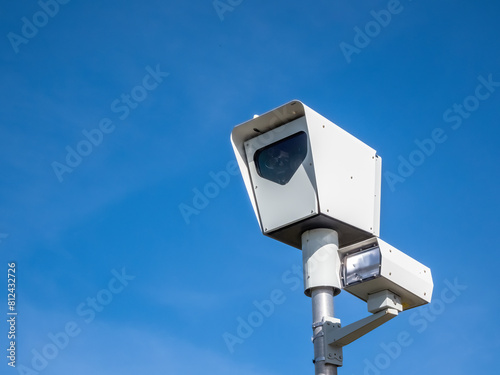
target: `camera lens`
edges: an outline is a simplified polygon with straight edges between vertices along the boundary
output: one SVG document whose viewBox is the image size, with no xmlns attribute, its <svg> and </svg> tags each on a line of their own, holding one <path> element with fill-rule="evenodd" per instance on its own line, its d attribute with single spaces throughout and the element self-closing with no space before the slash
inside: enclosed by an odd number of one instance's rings
<svg viewBox="0 0 500 375">
<path fill-rule="evenodd" d="M 264 178 L 282 185 L 287 184 L 293 176 L 304 160 L 307 154 L 307 134 L 302 131 L 267 146 L 257 151 L 254 156 L 254 161 L 259 175 Z"/>
</svg>

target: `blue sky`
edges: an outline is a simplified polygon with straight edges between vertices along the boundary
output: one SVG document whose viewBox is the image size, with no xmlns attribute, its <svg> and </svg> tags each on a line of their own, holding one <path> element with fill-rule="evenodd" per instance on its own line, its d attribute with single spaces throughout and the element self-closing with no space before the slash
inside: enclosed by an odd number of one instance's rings
<svg viewBox="0 0 500 375">
<path fill-rule="evenodd" d="M 134 374 L 138 373 L 271 375 L 313 372 L 309 299 L 303 295 L 301 282 L 294 272 L 301 263 L 301 252 L 261 235 L 241 177 L 231 169 L 234 156 L 229 139 L 233 126 L 296 98 L 377 150 L 383 161 L 381 237 L 431 268 L 435 284 L 433 304 L 408 311 L 345 349 L 342 374 L 395 374 L 495 372 L 499 343 L 497 273 L 500 258 L 494 246 L 498 226 L 500 62 L 499 20 L 500 6 L 497 2 L 405 0 L 397 1 L 219 1 L 131 1 L 95 3 L 45 0 L 28 2 L 2 1 L 0 29 L 1 88 L 0 95 L 0 268 L 6 275 L 8 262 L 16 261 L 17 293 L 16 369 L 10 368 L 5 357 L 0 361 L 1 374 Z M 226 333 L 237 335 L 238 324 L 258 312 L 256 305 L 274 295 L 280 296 L 271 313 L 240 342 L 229 348 L 222 337 Z M 343 291 L 335 300 L 337 316 L 346 324 L 368 315 L 365 303 Z M 202 208 L 187 217 L 180 211 L 223 170 L 230 178 Z M 0 339 L 1 350 L 8 349 L 7 282 L 2 276 L 4 303 Z"/>
</svg>

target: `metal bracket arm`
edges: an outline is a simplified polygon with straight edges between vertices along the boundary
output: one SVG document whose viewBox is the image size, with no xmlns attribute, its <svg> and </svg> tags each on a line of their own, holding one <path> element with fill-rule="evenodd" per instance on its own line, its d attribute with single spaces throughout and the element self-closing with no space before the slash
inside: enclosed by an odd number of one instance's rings
<svg viewBox="0 0 500 375">
<path fill-rule="evenodd" d="M 359 338 L 395 317 L 398 315 L 398 310 L 392 308 L 388 308 L 384 310 L 367 317 L 344 327 L 340 327 L 340 324 L 328 321 L 327 320 L 323 326 L 323 330 L 325 337 L 325 345 L 327 346 L 342 347 L 349 344 Z"/>
</svg>

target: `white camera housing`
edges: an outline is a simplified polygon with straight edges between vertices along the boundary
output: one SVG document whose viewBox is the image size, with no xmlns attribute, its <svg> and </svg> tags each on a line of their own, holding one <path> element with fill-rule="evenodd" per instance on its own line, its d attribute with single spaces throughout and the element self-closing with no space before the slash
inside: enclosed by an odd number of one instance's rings
<svg viewBox="0 0 500 375">
<path fill-rule="evenodd" d="M 235 127 L 231 135 L 231 140 L 246 188 L 263 234 L 301 250 L 301 234 L 308 230 L 318 228 L 328 228 L 338 231 L 340 246 L 347 246 L 379 235 L 380 214 L 381 160 L 376 151 L 299 101 L 293 101 Z M 292 156 L 299 159 L 292 161 Z"/>
<path fill-rule="evenodd" d="M 370 304 L 370 299 L 374 300 L 373 296 L 384 291 L 389 291 L 399 296 L 403 311 L 405 310 L 429 303 L 432 297 L 433 283 L 430 269 L 404 253 L 378 238 L 373 238 L 360 243 L 345 247 L 339 249 L 341 261 L 341 279 L 344 290 L 369 303 L 369 310 L 375 309 Z"/>
</svg>

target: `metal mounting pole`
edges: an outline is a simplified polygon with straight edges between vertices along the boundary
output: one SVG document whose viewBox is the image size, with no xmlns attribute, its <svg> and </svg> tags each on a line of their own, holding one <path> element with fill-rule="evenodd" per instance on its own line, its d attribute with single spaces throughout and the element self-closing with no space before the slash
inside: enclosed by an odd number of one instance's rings
<svg viewBox="0 0 500 375">
<path fill-rule="evenodd" d="M 325 318 L 334 316 L 333 288 L 327 287 L 320 287 L 312 289 L 312 294 L 313 331 L 314 358 L 315 370 L 316 375 L 337 375 L 337 366 L 326 363 L 325 342 L 325 337 L 323 329 L 323 325 Z"/>
<path fill-rule="evenodd" d="M 336 231 L 329 229 L 316 229 L 305 232 L 302 236 L 302 241 L 304 276 L 304 283 L 305 295 L 312 297 L 314 361 L 316 375 L 337 375 L 337 366 L 326 362 L 325 343 L 325 338 L 323 330 L 323 325 L 327 320 L 331 321 L 334 320 L 334 308 L 333 297 L 339 293 L 341 289 L 339 273 L 340 269 L 340 261 L 338 251 L 338 235 Z"/>
</svg>

